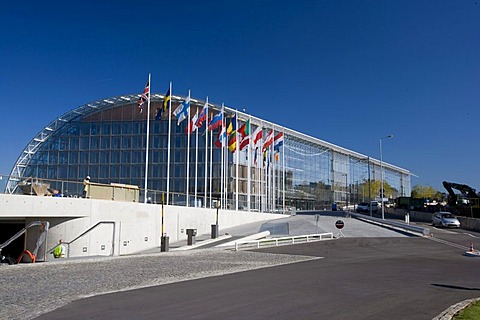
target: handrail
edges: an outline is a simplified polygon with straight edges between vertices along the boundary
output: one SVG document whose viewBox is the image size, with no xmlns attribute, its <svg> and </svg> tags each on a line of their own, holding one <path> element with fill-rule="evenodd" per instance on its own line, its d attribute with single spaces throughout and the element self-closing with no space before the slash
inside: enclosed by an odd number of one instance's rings
<svg viewBox="0 0 480 320">
<path fill-rule="evenodd" d="M 256 240 L 243 240 L 235 242 L 235 251 L 238 251 L 240 246 L 245 245 L 256 245 L 256 248 L 260 248 L 262 244 L 270 244 L 274 246 L 303 243 L 315 241 L 321 241 L 327 239 L 333 239 L 333 233 L 322 233 L 320 234 L 313 234 L 293 236 L 287 237 L 271 238 L 267 238 Z"/>
<path fill-rule="evenodd" d="M 62 243 L 67 245 L 67 257 L 71 256 L 70 255 L 70 244 L 71 244 L 91 231 L 97 227 L 102 224 L 113 224 L 112 244 L 112 246 L 110 256 L 114 256 L 115 238 L 115 229 L 116 223 L 113 221 L 102 221 L 98 222 L 89 228 L 78 236 L 72 240 L 68 242 L 62 242 Z"/>
<path fill-rule="evenodd" d="M 40 225 L 44 224 L 42 225 L 46 226 L 46 230 L 48 231 L 49 222 L 47 221 L 33 221 L 23 228 L 13 236 L 5 242 L 1 244 L 0 245 L 0 251 L 7 246 L 12 242 L 25 233 L 27 229 L 28 229 L 33 226 Z"/>
</svg>

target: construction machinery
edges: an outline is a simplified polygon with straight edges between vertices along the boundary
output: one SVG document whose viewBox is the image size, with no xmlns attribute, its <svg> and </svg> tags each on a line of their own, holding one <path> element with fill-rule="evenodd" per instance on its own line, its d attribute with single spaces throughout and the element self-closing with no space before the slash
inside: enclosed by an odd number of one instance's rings
<svg viewBox="0 0 480 320">
<path fill-rule="evenodd" d="M 450 210 L 458 215 L 480 218 L 480 197 L 477 193 L 475 189 L 467 185 L 443 181 L 443 187 L 447 190 L 448 194 L 448 206 Z M 462 196 L 460 197 L 452 190 L 454 189 L 459 190 Z"/>
</svg>

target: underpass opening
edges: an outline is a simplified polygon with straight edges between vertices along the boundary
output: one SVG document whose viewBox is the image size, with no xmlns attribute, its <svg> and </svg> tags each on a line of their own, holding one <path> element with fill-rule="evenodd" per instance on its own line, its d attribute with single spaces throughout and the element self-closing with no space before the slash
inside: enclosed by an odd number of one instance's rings
<svg viewBox="0 0 480 320">
<path fill-rule="evenodd" d="M 25 226 L 25 220 L 4 220 L 0 220 L 0 244 L 2 244 L 8 240 L 18 232 L 22 230 Z M 25 234 L 24 233 L 4 248 L 1 250 L 1 255 L 15 259 L 17 259 L 24 250 L 25 244 Z"/>
</svg>

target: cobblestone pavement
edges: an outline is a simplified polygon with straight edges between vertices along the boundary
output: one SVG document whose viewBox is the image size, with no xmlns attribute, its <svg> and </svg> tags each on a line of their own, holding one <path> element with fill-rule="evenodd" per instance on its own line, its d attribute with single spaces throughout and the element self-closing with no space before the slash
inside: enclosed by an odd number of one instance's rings
<svg viewBox="0 0 480 320">
<path fill-rule="evenodd" d="M 171 252 L 143 255 L 73 260 L 52 261 L 44 263 L 13 265 L 15 266 L 0 265 L 1 284 L 0 289 L 0 319 L 31 319 L 81 298 L 112 292 L 127 290 L 232 273 L 315 259 L 314 257 L 241 251 L 237 252 L 233 251 L 213 249 L 183 252 Z"/>
</svg>

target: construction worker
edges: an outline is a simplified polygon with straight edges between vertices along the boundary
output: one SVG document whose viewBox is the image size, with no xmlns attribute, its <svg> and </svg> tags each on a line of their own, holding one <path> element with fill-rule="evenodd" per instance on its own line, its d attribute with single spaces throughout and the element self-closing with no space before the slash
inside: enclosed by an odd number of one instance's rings
<svg viewBox="0 0 480 320">
<path fill-rule="evenodd" d="M 54 257 L 57 258 L 64 258 L 65 256 L 65 245 L 64 247 L 63 242 L 61 238 L 59 241 L 59 244 L 54 248 L 53 253 Z"/>
</svg>

